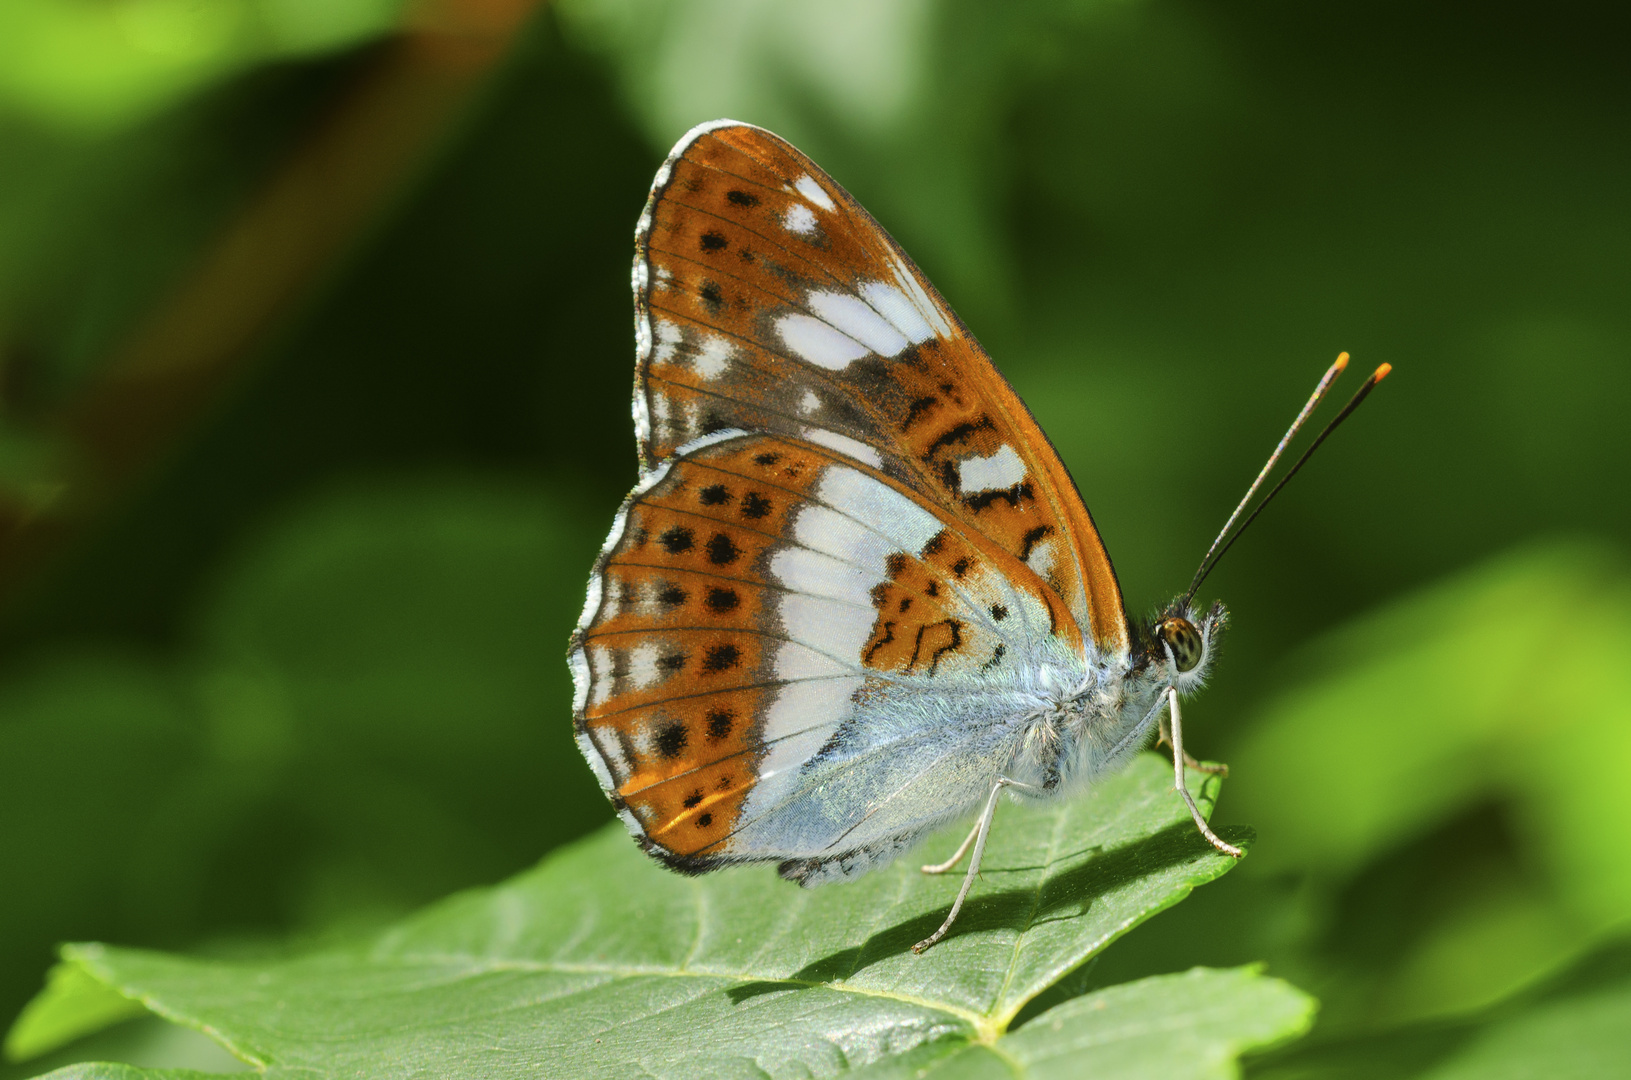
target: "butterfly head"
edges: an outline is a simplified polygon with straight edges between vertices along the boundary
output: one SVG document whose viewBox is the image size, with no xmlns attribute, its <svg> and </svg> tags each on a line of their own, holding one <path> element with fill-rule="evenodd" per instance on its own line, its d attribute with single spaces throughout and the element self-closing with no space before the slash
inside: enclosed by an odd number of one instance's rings
<svg viewBox="0 0 1631 1080">
<path fill-rule="evenodd" d="M 1217 641 L 1227 621 L 1227 613 L 1220 601 L 1204 614 L 1196 610 L 1187 599 L 1181 597 L 1166 608 L 1150 625 L 1148 634 L 1150 659 L 1159 668 L 1169 672 L 1175 686 L 1182 693 L 1198 688 L 1204 681 L 1215 653 Z"/>
</svg>

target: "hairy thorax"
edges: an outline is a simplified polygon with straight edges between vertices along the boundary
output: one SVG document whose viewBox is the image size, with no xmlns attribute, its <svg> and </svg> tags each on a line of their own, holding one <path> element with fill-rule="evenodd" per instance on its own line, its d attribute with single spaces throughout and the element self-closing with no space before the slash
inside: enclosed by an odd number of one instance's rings
<svg viewBox="0 0 1631 1080">
<path fill-rule="evenodd" d="M 1146 745 L 1156 725 L 1161 697 L 1168 682 L 1157 666 L 1146 664 L 1135 670 L 1130 660 L 1114 660 L 1096 664 L 1046 662 L 1031 672 L 1025 710 L 1017 720 L 1023 729 L 1007 776 L 1029 787 L 1017 793 L 1034 798 L 1067 794 L 1117 768 Z"/>
</svg>

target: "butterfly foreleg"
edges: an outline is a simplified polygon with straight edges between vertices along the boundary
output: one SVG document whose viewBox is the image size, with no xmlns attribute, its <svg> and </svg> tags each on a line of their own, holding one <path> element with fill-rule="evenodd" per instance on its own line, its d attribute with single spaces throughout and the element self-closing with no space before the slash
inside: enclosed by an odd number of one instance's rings
<svg viewBox="0 0 1631 1080">
<path fill-rule="evenodd" d="M 950 858 L 943 862 L 936 864 L 926 864 L 921 867 L 921 873 L 937 875 L 944 873 L 955 867 L 963 858 L 975 841 L 985 817 L 983 815 L 975 823 L 968 834 Z"/>
<path fill-rule="evenodd" d="M 1005 787 L 1014 787 L 1035 791 L 1033 787 L 1008 778 L 999 776 L 994 783 L 984 808 L 974 828 L 952 859 L 940 868 L 947 869 L 961 859 L 964 850 L 972 840 L 973 846 L 969 869 L 947 917 L 935 932 L 912 947 L 913 954 L 920 954 L 943 938 L 955 921 L 979 871 L 999 795 Z"/>
<path fill-rule="evenodd" d="M 1184 757 L 1184 763 L 1187 768 L 1208 774 L 1227 778 L 1230 769 L 1226 763 L 1202 763 L 1186 753 Z M 1164 714 L 1159 721 L 1158 737 L 1155 744 L 1157 748 L 1163 746 L 1172 747 L 1173 743 L 1168 719 Z"/>
<path fill-rule="evenodd" d="M 1211 845 L 1219 851 L 1236 858 L 1242 857 L 1244 853 L 1242 849 L 1219 838 L 1208 824 L 1187 788 L 1185 773 L 1186 763 L 1190 760 L 1183 750 L 1181 720 L 1176 689 L 1168 686 L 1167 693 L 1170 711 L 1170 729 L 1173 751 L 1176 789 L 1185 802 L 1198 829 Z"/>
</svg>

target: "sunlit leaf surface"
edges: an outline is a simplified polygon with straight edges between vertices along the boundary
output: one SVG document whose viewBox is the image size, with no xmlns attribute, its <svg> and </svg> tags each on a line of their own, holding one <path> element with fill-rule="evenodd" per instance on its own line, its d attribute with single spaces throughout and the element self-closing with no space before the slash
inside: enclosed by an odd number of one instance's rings
<svg viewBox="0 0 1631 1080">
<path fill-rule="evenodd" d="M 460 895 L 400 924 L 363 948 L 259 965 L 220 963 L 96 945 L 69 948 L 66 959 L 164 1016 L 207 1031 L 269 1075 L 498 1077 L 536 1075 L 542 1061 L 558 1076 L 832 1075 L 906 1055 L 911 1066 L 975 1075 L 992 1059 L 1040 1076 L 1066 1062 L 1102 1061 L 1105 1069 L 1155 1068 L 1171 1075 L 1212 1075 L 1243 1048 L 1277 1040 L 1306 1026 L 1312 1003 L 1297 991 L 1248 971 L 1191 973 L 1066 1001 L 1009 1031 L 1026 1004 L 1121 934 L 1233 865 L 1199 839 L 1172 790 L 1165 764 L 1151 754 L 1100 788 L 1054 806 L 1000 808 L 982 881 L 949 938 L 920 957 L 909 950 L 942 919 L 959 881 L 923 875 L 908 861 L 844 886 L 802 891 L 760 867 L 686 879 L 658 869 L 614 826 L 563 850 L 535 870 L 497 888 Z"/>
</svg>

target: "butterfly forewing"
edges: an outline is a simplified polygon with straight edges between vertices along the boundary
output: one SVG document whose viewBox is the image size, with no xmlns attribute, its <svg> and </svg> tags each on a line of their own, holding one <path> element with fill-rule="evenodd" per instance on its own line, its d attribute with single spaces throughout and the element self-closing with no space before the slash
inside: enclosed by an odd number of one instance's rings
<svg viewBox="0 0 1631 1080">
<path fill-rule="evenodd" d="M 832 179 L 786 141 L 757 127 L 724 122 L 693 130 L 661 169 L 637 231 L 635 273 L 638 352 L 634 410 L 643 463 L 649 469 L 690 441 L 725 428 L 770 432 L 817 443 L 874 468 L 913 491 L 1036 572 L 1100 651 L 1125 656 L 1131 637 L 1110 560 L 1074 484 L 1027 409 L 924 276 L 876 222 Z"/>
<path fill-rule="evenodd" d="M 649 849 L 681 868 L 700 869 L 733 859 L 804 856 L 836 844 L 840 852 L 885 842 L 963 808 L 969 795 L 930 764 L 919 777 L 893 778 L 913 740 L 948 741 L 947 724 L 1011 712 L 1016 672 L 1041 649 L 1081 649 L 1071 619 L 1051 589 L 1017 559 L 884 474 L 811 441 L 727 431 L 698 441 L 650 472 L 624 507 L 595 572 L 589 601 L 572 647 L 580 744 L 627 822 Z M 873 789 L 877 799 L 823 802 L 824 794 Z M 937 791 L 931 798 L 893 799 L 908 781 Z"/>
</svg>

